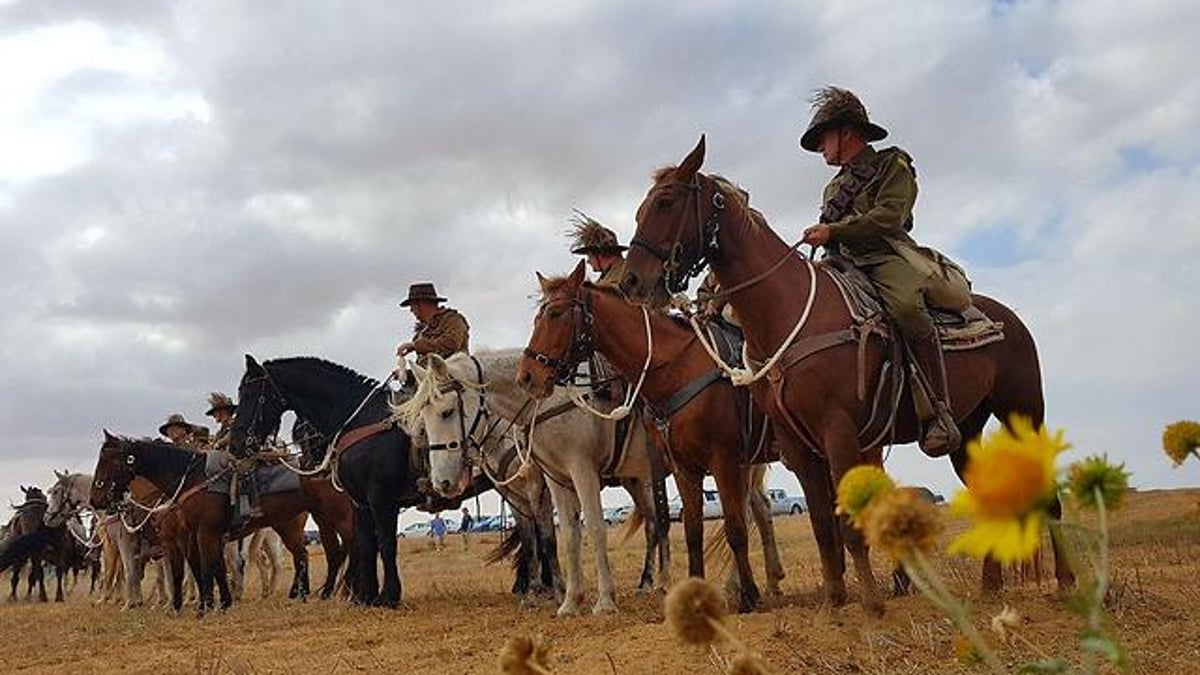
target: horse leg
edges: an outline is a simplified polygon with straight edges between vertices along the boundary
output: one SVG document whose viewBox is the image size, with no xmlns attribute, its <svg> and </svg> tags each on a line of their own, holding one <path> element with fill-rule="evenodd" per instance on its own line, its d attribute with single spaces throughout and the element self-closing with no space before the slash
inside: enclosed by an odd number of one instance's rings
<svg viewBox="0 0 1200 675">
<path fill-rule="evenodd" d="M 18 562 L 12 567 L 11 588 L 9 599 L 9 603 L 17 602 L 19 598 L 18 588 L 19 589 L 20 574 L 24 566 L 24 562 Z"/>
<path fill-rule="evenodd" d="M 370 508 L 355 508 L 355 559 L 356 569 L 355 590 L 353 600 L 358 603 L 369 606 L 375 604 L 379 594 L 377 564 L 378 545 L 376 539 L 375 523 Z"/>
<path fill-rule="evenodd" d="M 760 535 L 767 576 L 767 594 L 775 599 L 780 596 L 780 582 L 786 575 L 780 557 L 769 500 L 763 489 L 768 464 L 760 464 L 749 468 L 747 485 L 750 511 Z"/>
<path fill-rule="evenodd" d="M 859 465 L 868 463 L 882 466 L 882 455 L 880 447 L 870 448 L 860 453 L 855 426 L 849 418 L 839 417 L 830 422 L 823 437 L 823 445 L 828 458 L 832 474 L 832 484 L 837 485 L 846 472 Z M 862 533 L 844 517 L 839 519 L 843 540 L 852 557 L 861 589 L 861 601 L 865 611 L 871 616 L 882 616 L 884 609 L 883 600 L 870 563 L 868 546 Z"/>
<path fill-rule="evenodd" d="M 598 575 L 598 597 L 593 607 L 593 614 L 610 613 L 617 611 L 615 600 L 615 586 L 608 557 L 607 542 L 607 528 L 604 521 L 600 495 L 601 487 L 599 474 L 584 470 L 571 477 L 582 508 L 584 520 L 593 545 Z"/>
<path fill-rule="evenodd" d="M 273 530 L 266 530 L 263 539 L 261 546 L 260 572 L 262 576 L 262 597 L 267 597 L 274 593 L 278 580 L 284 569 L 283 560 L 283 548 L 282 541 Z"/>
<path fill-rule="evenodd" d="M 35 564 L 34 570 L 36 573 L 36 577 L 38 589 L 38 600 L 43 603 L 48 602 L 48 597 L 45 590 L 45 579 L 44 560 L 39 556 Z"/>
<path fill-rule="evenodd" d="M 304 524 L 307 519 L 294 518 L 284 522 L 274 525 L 273 529 L 279 534 L 284 546 L 292 556 L 296 578 L 295 585 L 296 593 L 294 597 L 306 602 L 310 592 L 309 561 L 308 554 L 304 539 Z"/>
<path fill-rule="evenodd" d="M 809 517 L 821 559 L 826 599 L 834 608 L 846 604 L 847 594 L 844 580 L 845 566 L 844 550 L 834 510 L 835 494 L 831 483 L 830 470 L 824 459 L 805 448 L 799 448 L 789 455 L 788 466 L 799 478 L 809 506 Z"/>
<path fill-rule="evenodd" d="M 565 591 L 565 582 L 558 556 L 557 534 L 554 522 L 554 504 L 544 476 L 540 471 L 535 471 L 534 478 L 529 481 L 529 495 L 534 513 L 534 527 L 536 539 L 536 557 L 543 586 L 550 591 L 559 603 L 563 599 Z"/>
<path fill-rule="evenodd" d="M 398 608 L 402 597 L 402 585 L 399 575 L 397 557 L 397 531 L 399 511 L 399 504 L 381 494 L 372 504 L 375 526 L 375 535 L 383 569 L 383 582 L 378 604 L 388 608 Z"/>
<path fill-rule="evenodd" d="M 578 498 L 573 490 L 554 483 L 549 486 L 559 519 L 559 534 L 566 544 L 566 565 L 564 598 L 557 612 L 557 616 L 571 616 L 579 614 L 584 597 L 582 566 L 582 526 L 579 519 L 580 506 Z"/>
<path fill-rule="evenodd" d="M 654 555 L 657 548 L 657 537 L 654 514 L 653 499 L 649 492 L 649 487 L 645 482 L 635 478 L 621 479 L 622 485 L 631 497 L 637 510 L 645 516 L 643 520 L 643 527 L 645 542 L 645 549 L 642 572 L 637 589 L 639 596 L 653 589 L 654 585 L 654 571 L 653 567 Z"/>
<path fill-rule="evenodd" d="M 244 594 L 245 574 L 244 560 L 239 551 L 242 540 L 228 541 L 222 546 L 223 564 L 226 569 L 228 582 L 233 596 L 236 600 L 241 600 Z"/>
<path fill-rule="evenodd" d="M 714 468 L 714 476 L 722 509 L 726 539 L 734 557 L 739 593 L 738 611 L 743 613 L 754 611 L 761 597 L 750 565 L 746 517 L 746 492 L 747 484 L 742 471 L 735 461 L 723 461 Z M 724 457 L 729 455 L 718 452 L 717 457 Z"/>
<path fill-rule="evenodd" d="M 341 544 L 336 529 L 323 515 L 314 510 L 311 515 L 318 528 L 320 539 L 327 563 L 327 575 L 319 593 L 322 600 L 330 598 L 333 594 L 339 572 L 346 557 L 346 549 Z"/>
<path fill-rule="evenodd" d="M 681 517 L 684 527 L 685 541 L 688 553 L 688 576 L 698 578 L 705 578 L 704 532 L 702 494 L 702 475 L 690 467 L 677 466 L 675 475 L 677 488 L 681 502 Z"/>
</svg>

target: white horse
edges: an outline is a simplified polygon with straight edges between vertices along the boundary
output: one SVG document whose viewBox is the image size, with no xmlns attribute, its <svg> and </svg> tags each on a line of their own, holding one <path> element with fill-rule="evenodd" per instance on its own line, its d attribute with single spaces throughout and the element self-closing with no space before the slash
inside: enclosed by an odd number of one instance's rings
<svg viewBox="0 0 1200 675">
<path fill-rule="evenodd" d="M 669 574 L 669 554 L 665 528 L 660 528 L 652 495 L 650 437 L 642 423 L 630 423 L 626 439 L 618 445 L 616 423 L 597 418 L 574 406 L 565 392 L 538 403 L 514 383 L 521 351 L 507 350 L 479 355 L 478 360 L 462 352 L 444 360 L 435 355 L 428 356 L 428 367 L 412 366 L 420 386 L 412 399 L 397 408 L 397 415 L 410 427 L 422 422 L 429 440 L 430 478 L 433 488 L 444 497 L 459 496 L 471 479 L 472 467 L 509 450 L 516 442 L 524 471 L 539 467 L 546 476 L 559 519 L 560 536 L 567 544 L 565 597 L 557 612 L 561 616 L 579 614 L 584 599 L 582 563 L 582 526 L 587 527 L 595 550 L 599 593 L 592 613 L 616 612 L 615 587 L 608 558 L 606 524 L 603 517 L 600 492 L 606 478 L 618 478 L 632 497 L 639 513 L 644 515 L 647 547 L 639 591 L 654 588 L 653 553 L 658 552 L 658 587 L 666 587 Z"/>
<path fill-rule="evenodd" d="M 267 598 L 276 590 L 277 582 L 284 570 L 283 558 L 284 548 L 280 536 L 271 528 L 261 528 L 248 537 L 240 540 L 245 542 L 243 550 L 239 553 L 239 541 L 231 541 L 226 544 L 224 552 L 226 563 L 226 569 L 230 578 L 231 592 L 236 600 L 242 600 L 245 590 L 246 567 L 252 564 L 258 573 L 260 598 Z"/>
</svg>

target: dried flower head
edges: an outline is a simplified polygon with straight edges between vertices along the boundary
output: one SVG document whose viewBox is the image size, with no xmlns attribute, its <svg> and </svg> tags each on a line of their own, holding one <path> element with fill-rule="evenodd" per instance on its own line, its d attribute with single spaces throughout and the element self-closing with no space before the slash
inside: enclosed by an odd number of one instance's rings
<svg viewBox="0 0 1200 675">
<path fill-rule="evenodd" d="M 739 653 L 731 660 L 728 672 L 729 675 L 766 675 L 770 672 L 765 663 L 758 655 L 744 651 Z"/>
<path fill-rule="evenodd" d="M 1056 457 L 1070 446 L 1064 441 L 1061 429 L 1052 436 L 1042 427 L 1035 429 L 1029 419 L 1014 415 L 1007 426 L 988 435 L 986 439 L 973 441 L 968 446 L 968 464 L 964 475 L 966 489 L 959 492 L 951 502 L 952 511 L 973 519 L 974 526 L 954 540 L 949 549 L 951 553 L 963 553 L 980 558 L 991 555 L 1004 564 L 1027 560 L 1040 546 L 1046 508 L 1057 494 Z"/>
<path fill-rule="evenodd" d="M 859 524 L 870 546 L 886 553 L 895 560 L 901 560 L 914 551 L 926 553 L 932 550 L 937 536 L 941 530 L 941 523 L 934 507 L 914 490 L 905 488 L 886 491 L 875 498 L 859 519 Z"/>
<path fill-rule="evenodd" d="M 725 602 L 717 588 L 712 584 L 702 579 L 691 577 L 675 585 L 668 594 L 665 603 L 666 620 L 673 633 L 685 643 L 702 645 L 711 643 L 719 637 L 724 637 L 728 635 L 723 625 L 726 609 Z"/>
<path fill-rule="evenodd" d="M 1109 463 L 1107 456 L 1092 456 L 1076 462 L 1069 467 L 1067 483 L 1070 491 L 1079 505 L 1085 508 L 1094 509 L 1098 507 L 1097 499 L 1102 499 L 1105 507 L 1109 509 L 1119 508 L 1128 489 L 1129 472 L 1125 470 L 1125 464 L 1113 465 Z"/>
<path fill-rule="evenodd" d="M 510 637 L 501 651 L 499 661 L 500 672 L 506 675 L 545 675 L 550 673 L 547 663 L 548 651 L 548 646 L 539 639 L 525 635 Z"/>
<path fill-rule="evenodd" d="M 992 617 L 991 622 L 991 628 L 1003 642 L 1007 642 L 1009 638 L 1008 630 L 1019 626 L 1021 622 L 1021 618 L 1019 614 L 1005 603 L 1000 613 Z"/>
<path fill-rule="evenodd" d="M 860 465 L 845 473 L 837 487 L 837 513 L 847 516 L 852 522 L 857 524 L 860 517 L 871 501 L 881 494 L 895 488 L 895 484 L 888 474 L 878 467 L 870 465 Z"/>
<path fill-rule="evenodd" d="M 954 640 L 953 645 L 956 659 L 963 665 L 973 665 L 982 661 L 982 657 L 975 645 L 967 636 L 959 634 Z"/>
<path fill-rule="evenodd" d="M 1175 466 L 1179 466 L 1190 456 L 1197 454 L 1197 450 L 1200 446 L 1200 423 L 1193 421 L 1180 421 L 1169 425 L 1164 429 L 1162 441 L 1164 450 Z"/>
</svg>

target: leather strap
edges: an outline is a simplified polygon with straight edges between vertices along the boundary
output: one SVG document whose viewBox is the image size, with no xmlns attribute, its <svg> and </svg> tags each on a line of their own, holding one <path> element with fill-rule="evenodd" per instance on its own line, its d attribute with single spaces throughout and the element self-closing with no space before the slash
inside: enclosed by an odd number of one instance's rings
<svg viewBox="0 0 1200 675">
<path fill-rule="evenodd" d="M 377 422 L 354 428 L 341 435 L 338 440 L 333 449 L 334 454 L 338 454 L 353 445 L 367 438 L 390 430 L 394 428 L 396 423 L 389 419 L 385 419 Z"/>
</svg>

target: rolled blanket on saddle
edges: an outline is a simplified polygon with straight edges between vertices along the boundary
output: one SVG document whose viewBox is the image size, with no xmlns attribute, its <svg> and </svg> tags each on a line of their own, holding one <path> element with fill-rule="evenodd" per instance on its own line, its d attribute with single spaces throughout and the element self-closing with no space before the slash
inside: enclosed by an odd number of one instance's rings
<svg viewBox="0 0 1200 675">
<path fill-rule="evenodd" d="M 298 475 L 278 463 L 257 464 L 254 469 L 254 477 L 260 495 L 300 490 L 300 479 Z M 205 473 L 210 477 L 225 473 L 218 479 L 213 481 L 206 489 L 211 493 L 230 494 L 231 478 L 236 471 L 240 476 L 244 471 L 234 466 L 237 461 L 225 452 L 208 452 L 206 458 Z"/>
</svg>

